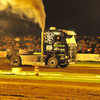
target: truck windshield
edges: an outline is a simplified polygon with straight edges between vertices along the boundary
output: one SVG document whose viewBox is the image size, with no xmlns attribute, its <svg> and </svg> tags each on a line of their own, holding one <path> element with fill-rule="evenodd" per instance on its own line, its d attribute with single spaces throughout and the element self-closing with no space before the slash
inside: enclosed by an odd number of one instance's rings
<svg viewBox="0 0 100 100">
<path fill-rule="evenodd" d="M 69 43 L 76 43 L 74 34 L 73 36 L 69 37 L 71 38 L 66 38 L 66 42 Z"/>
</svg>

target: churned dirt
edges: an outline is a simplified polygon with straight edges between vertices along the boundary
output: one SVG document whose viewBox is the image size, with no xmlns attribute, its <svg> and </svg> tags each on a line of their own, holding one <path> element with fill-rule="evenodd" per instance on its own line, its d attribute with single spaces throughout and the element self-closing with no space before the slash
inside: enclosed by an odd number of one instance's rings
<svg viewBox="0 0 100 100">
<path fill-rule="evenodd" d="M 8 79 L 4 78 L 6 79 L 0 79 L 0 100 L 100 100 L 100 85 L 99 83 L 95 83 L 77 82 L 59 81 L 54 81 L 40 80 L 22 79 Z M 94 68 L 88 67 L 90 68 L 84 67 L 77 67 L 57 68 L 53 69 L 48 67 L 49 66 L 44 66 L 39 68 L 40 71 L 57 72 L 61 72 L 78 73 L 87 73 L 96 74 L 100 74 L 100 68 L 92 67 Z M 11 70 L 12 67 L 7 63 L 0 63 L 0 70 Z M 25 71 L 34 71 L 34 66 L 21 66 L 22 70 Z"/>
</svg>

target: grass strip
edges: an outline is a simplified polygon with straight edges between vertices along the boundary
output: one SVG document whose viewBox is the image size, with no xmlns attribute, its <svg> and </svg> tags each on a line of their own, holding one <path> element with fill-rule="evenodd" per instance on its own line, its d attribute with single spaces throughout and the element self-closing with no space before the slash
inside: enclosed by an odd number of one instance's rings
<svg viewBox="0 0 100 100">
<path fill-rule="evenodd" d="M 34 75 L 36 74 L 32 75 L 27 75 L 29 74 L 23 75 L 0 75 L 0 78 L 5 78 L 20 79 L 25 79 L 40 80 L 46 80 L 61 81 L 66 81 L 79 82 L 83 82 L 96 83 L 100 83 L 100 75 L 92 74 L 84 74 L 74 73 L 70 73 L 56 72 L 41 72 L 40 71 L 39 76 Z M 26 73 L 34 73 L 31 71 L 26 71 Z M 5 72 L 7 72 L 6 70 Z M 96 77 L 97 76 L 99 77 Z"/>
</svg>

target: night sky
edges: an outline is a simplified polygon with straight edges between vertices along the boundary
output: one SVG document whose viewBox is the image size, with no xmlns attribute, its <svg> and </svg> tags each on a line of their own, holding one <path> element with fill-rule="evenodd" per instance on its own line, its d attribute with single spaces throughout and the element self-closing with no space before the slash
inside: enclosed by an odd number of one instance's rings
<svg viewBox="0 0 100 100">
<path fill-rule="evenodd" d="M 43 0 L 44 4 L 47 17 L 46 20 L 46 28 L 48 28 L 52 26 L 56 26 L 58 28 L 62 28 L 66 29 L 73 30 L 79 35 L 100 35 L 100 0 Z"/>
<path fill-rule="evenodd" d="M 96 35 L 100 36 L 100 0 L 43 0 L 44 5 L 46 14 L 46 29 L 50 28 L 51 27 L 56 27 L 62 29 L 71 30 L 75 31 L 77 35 Z M 27 18 L 25 19 L 21 19 L 17 16 L 12 14 L 10 10 L 10 8 L 9 8 L 4 11 L 1 11 L 0 14 L 0 34 L 3 33 L 12 33 L 14 35 L 19 35 L 32 34 L 36 35 L 41 33 L 41 29 L 38 24 L 33 23 L 28 20 Z"/>
</svg>

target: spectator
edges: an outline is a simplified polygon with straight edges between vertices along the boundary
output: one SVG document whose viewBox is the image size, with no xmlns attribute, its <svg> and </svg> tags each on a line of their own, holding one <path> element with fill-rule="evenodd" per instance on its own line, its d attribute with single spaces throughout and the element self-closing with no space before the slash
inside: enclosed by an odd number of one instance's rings
<svg viewBox="0 0 100 100">
<path fill-rule="evenodd" d="M 87 36 L 84 36 L 84 40 L 87 41 Z"/>
<path fill-rule="evenodd" d="M 27 44 L 26 46 L 23 42 L 21 45 L 21 49 L 27 49 Z"/>
<path fill-rule="evenodd" d="M 7 47 L 8 46 L 4 45 L 3 46 L 1 50 L 2 51 L 6 51 Z"/>
<path fill-rule="evenodd" d="M 89 40 L 88 41 L 87 39 L 86 44 L 89 45 Z"/>
<path fill-rule="evenodd" d="M 92 52 L 93 54 L 96 46 L 96 45 L 94 41 L 93 40 L 91 45 L 92 47 Z"/>
<path fill-rule="evenodd" d="M 39 47 L 38 50 L 39 53 L 41 53 L 41 47 Z"/>
<path fill-rule="evenodd" d="M 94 49 L 94 54 L 98 54 L 99 52 L 97 48 Z"/>
<path fill-rule="evenodd" d="M 82 53 L 82 51 L 79 47 L 77 50 L 77 53 Z"/>
<path fill-rule="evenodd" d="M 87 53 L 90 53 L 88 54 L 92 53 L 92 48 L 90 43 L 89 46 L 87 48 Z"/>
<path fill-rule="evenodd" d="M 86 46 L 87 45 L 83 44 L 82 51 L 82 53 L 85 53 L 86 51 Z"/>
<path fill-rule="evenodd" d="M 98 44 L 97 42 L 96 48 L 99 48 L 100 46 L 99 42 Z"/>
<path fill-rule="evenodd" d="M 10 44 L 12 46 L 16 45 L 15 44 L 15 41 L 13 39 Z"/>
<path fill-rule="evenodd" d="M 16 42 L 20 42 L 20 38 L 18 36 L 14 39 L 15 41 Z"/>
<path fill-rule="evenodd" d="M 4 36 L 2 34 L 0 40 L 3 41 L 4 40 Z"/>
<path fill-rule="evenodd" d="M 84 44 L 81 44 L 80 49 L 82 53 L 83 45 Z"/>
<path fill-rule="evenodd" d="M 12 46 L 8 46 L 6 50 L 8 52 L 12 52 L 13 51 L 13 47 Z"/>
<path fill-rule="evenodd" d="M 2 46 L 0 46 L 0 51 L 2 51 Z"/>
<path fill-rule="evenodd" d="M 100 56 L 100 46 L 98 50 L 99 54 Z"/>
</svg>

